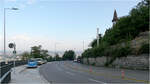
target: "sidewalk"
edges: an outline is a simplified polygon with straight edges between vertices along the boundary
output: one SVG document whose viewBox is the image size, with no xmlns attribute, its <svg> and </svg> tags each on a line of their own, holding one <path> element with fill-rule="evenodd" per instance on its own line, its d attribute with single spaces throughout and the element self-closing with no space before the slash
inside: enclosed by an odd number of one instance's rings
<svg viewBox="0 0 150 84">
<path fill-rule="evenodd" d="M 40 75 L 39 71 L 39 67 L 37 68 L 26 68 L 26 65 L 22 66 L 16 67 L 12 69 L 11 78 L 10 84 L 50 84 Z"/>
</svg>

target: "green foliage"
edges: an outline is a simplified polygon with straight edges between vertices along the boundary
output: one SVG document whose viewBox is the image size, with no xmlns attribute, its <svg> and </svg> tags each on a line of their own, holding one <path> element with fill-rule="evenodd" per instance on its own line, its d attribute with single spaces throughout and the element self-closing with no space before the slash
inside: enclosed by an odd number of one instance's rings
<svg viewBox="0 0 150 84">
<path fill-rule="evenodd" d="M 132 49 L 128 46 L 124 47 L 123 47 L 110 50 L 109 52 L 111 55 L 111 59 L 105 63 L 105 66 L 108 66 L 113 63 L 113 62 L 116 58 L 125 57 L 131 53 Z"/>
<path fill-rule="evenodd" d="M 74 51 L 72 50 L 68 50 L 70 51 L 65 51 L 65 53 L 63 55 L 62 59 L 65 60 L 74 60 L 75 56 L 76 56 Z"/>
<path fill-rule="evenodd" d="M 55 61 L 61 61 L 63 59 L 58 55 L 60 54 L 56 54 L 54 58 Z"/>
<path fill-rule="evenodd" d="M 53 57 L 52 56 L 48 56 L 47 61 L 49 62 L 53 61 Z"/>
<path fill-rule="evenodd" d="M 127 42 L 135 38 L 140 32 L 147 31 L 149 30 L 149 0 L 143 0 L 134 8 L 130 11 L 129 15 L 121 17 L 119 19 L 115 25 L 113 27 L 106 30 L 104 35 L 103 38 L 100 34 L 100 42 L 98 47 L 96 46 L 97 42 L 95 38 L 91 43 L 91 46 L 92 48 L 85 50 L 82 54 L 82 58 L 87 58 L 92 57 L 94 58 L 102 56 L 113 56 L 112 62 L 116 57 L 128 56 L 126 55 L 130 54 L 132 49 L 129 49 L 131 48 L 127 46 L 122 48 L 111 49 L 111 47 L 110 46 L 122 43 L 123 42 Z M 148 48 L 146 46 L 139 52 L 144 52 L 142 53 L 148 52 Z M 141 51 L 144 50 L 146 51 Z"/>
<path fill-rule="evenodd" d="M 94 63 L 96 62 L 92 63 L 92 67 L 93 66 L 97 65 Z"/>
<path fill-rule="evenodd" d="M 103 65 L 108 66 L 113 63 L 113 61 L 118 57 L 114 56 L 109 60 L 111 61 L 108 61 Z"/>
<path fill-rule="evenodd" d="M 134 8 L 130 11 L 129 15 L 121 17 L 117 22 L 112 28 L 107 29 L 104 36 L 100 38 L 101 40 L 100 39 L 100 44 L 105 42 L 106 43 L 110 45 L 114 45 L 125 41 L 129 41 L 135 38 L 140 32 L 147 31 L 149 30 L 149 0 L 144 0 L 141 2 Z M 92 43 L 91 43 L 93 48 L 95 44 L 96 46 L 96 40 L 94 39 Z"/>
<path fill-rule="evenodd" d="M 149 30 L 149 9 L 150 5 L 149 4 L 149 0 L 143 0 L 143 1 L 139 3 L 136 7 L 137 8 L 133 8 L 130 13 L 131 19 L 133 21 L 131 21 L 134 27 L 135 28 L 139 31 L 137 32 L 142 31 L 144 31 Z"/>
<path fill-rule="evenodd" d="M 41 49 L 42 47 L 40 44 L 39 46 L 35 46 L 31 47 L 31 57 L 34 58 L 39 58 L 48 59 L 46 58 L 50 55 L 48 55 L 48 50 Z"/>
<path fill-rule="evenodd" d="M 145 44 L 143 44 L 140 49 L 139 48 L 138 54 L 149 54 L 149 43 Z"/>
<path fill-rule="evenodd" d="M 94 39 L 90 44 L 91 47 L 96 47 L 97 45 L 97 39 Z M 99 43 L 101 43 L 102 39 L 102 35 L 100 33 L 99 35 Z"/>
<path fill-rule="evenodd" d="M 92 49 L 89 49 L 85 50 L 82 54 L 82 58 L 85 58 L 94 57 L 94 55 L 92 51 L 94 50 Z"/>
<path fill-rule="evenodd" d="M 115 54 L 115 57 L 124 57 L 130 54 L 132 50 L 130 47 L 121 47 L 123 48 L 116 49 L 114 56 Z"/>
<path fill-rule="evenodd" d="M 85 58 L 83 57 L 87 58 L 92 57 L 93 58 L 100 57 L 105 55 L 105 52 L 104 52 L 107 46 L 107 45 L 103 43 L 103 45 L 102 43 L 99 47 L 95 47 L 85 50 L 82 54 L 82 58 Z"/>
<path fill-rule="evenodd" d="M 39 46 L 35 46 L 31 47 L 31 54 L 33 58 L 42 58 L 42 56 L 40 54 L 41 48 L 42 46 L 40 44 Z"/>
<path fill-rule="evenodd" d="M 40 54 L 43 59 L 47 59 L 48 55 L 49 57 L 48 50 L 44 50 L 44 49 L 40 51 Z"/>
<path fill-rule="evenodd" d="M 22 60 L 26 60 L 32 57 L 31 56 L 29 53 L 29 52 L 23 52 L 22 55 Z"/>
<path fill-rule="evenodd" d="M 78 56 L 77 59 L 81 59 L 81 56 Z"/>
</svg>

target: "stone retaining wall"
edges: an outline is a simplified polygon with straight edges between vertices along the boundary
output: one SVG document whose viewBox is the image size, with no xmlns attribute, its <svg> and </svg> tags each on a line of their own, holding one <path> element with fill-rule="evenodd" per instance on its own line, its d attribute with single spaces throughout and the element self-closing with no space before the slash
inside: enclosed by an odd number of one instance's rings
<svg viewBox="0 0 150 84">
<path fill-rule="evenodd" d="M 131 55 L 126 57 L 118 58 L 115 60 L 113 62 L 110 66 L 111 67 L 118 67 L 116 68 L 121 67 L 122 68 L 137 69 L 149 69 L 149 55 L 148 54 L 144 54 L 142 55 L 137 56 Z M 108 58 L 105 56 L 101 57 L 93 58 L 84 58 L 83 61 L 84 64 L 88 64 L 98 66 L 104 66 L 106 62 L 110 60 L 110 57 Z"/>
</svg>

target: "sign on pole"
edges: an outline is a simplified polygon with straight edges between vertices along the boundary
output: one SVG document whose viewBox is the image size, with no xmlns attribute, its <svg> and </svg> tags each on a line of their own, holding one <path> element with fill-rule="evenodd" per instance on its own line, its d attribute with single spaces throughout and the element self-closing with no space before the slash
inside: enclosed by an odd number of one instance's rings
<svg viewBox="0 0 150 84">
<path fill-rule="evenodd" d="M 12 44 L 11 42 L 9 45 L 9 48 L 13 48 L 14 46 L 13 42 Z"/>
</svg>

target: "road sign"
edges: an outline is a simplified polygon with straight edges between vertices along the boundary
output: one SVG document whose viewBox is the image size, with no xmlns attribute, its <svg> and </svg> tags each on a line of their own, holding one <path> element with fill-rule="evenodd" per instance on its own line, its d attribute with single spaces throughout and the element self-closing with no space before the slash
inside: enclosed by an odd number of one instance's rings
<svg viewBox="0 0 150 84">
<path fill-rule="evenodd" d="M 16 54 L 16 51 L 13 51 L 13 54 Z"/>
<path fill-rule="evenodd" d="M 9 45 L 9 48 L 13 48 L 14 46 L 13 42 L 12 44 L 11 42 Z"/>
</svg>

